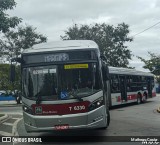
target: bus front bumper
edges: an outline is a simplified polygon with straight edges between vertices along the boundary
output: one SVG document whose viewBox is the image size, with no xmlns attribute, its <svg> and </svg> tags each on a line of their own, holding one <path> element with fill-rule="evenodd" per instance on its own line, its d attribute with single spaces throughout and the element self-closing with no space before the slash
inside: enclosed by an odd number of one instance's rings
<svg viewBox="0 0 160 145">
<path fill-rule="evenodd" d="M 25 127 L 27 132 L 31 132 L 50 131 L 57 130 L 56 125 L 68 125 L 68 129 L 94 129 L 98 128 L 105 127 L 107 123 L 106 115 L 104 106 L 102 106 L 92 111 L 85 113 L 73 114 L 67 115 L 63 115 L 45 116 L 37 116 L 31 115 L 25 112 L 23 112 L 24 121 L 25 123 Z"/>
</svg>

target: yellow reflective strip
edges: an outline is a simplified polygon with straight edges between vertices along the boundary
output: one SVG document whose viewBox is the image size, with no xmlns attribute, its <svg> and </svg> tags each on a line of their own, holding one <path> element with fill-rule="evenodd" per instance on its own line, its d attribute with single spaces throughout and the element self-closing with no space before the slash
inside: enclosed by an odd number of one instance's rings
<svg viewBox="0 0 160 145">
<path fill-rule="evenodd" d="M 71 64 L 69 65 L 64 65 L 64 69 L 73 69 L 84 68 L 88 68 L 88 64 Z"/>
</svg>

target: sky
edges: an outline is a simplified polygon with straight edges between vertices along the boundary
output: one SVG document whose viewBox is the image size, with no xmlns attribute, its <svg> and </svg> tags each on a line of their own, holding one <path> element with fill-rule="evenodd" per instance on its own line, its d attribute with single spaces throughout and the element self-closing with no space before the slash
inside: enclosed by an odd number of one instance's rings
<svg viewBox="0 0 160 145">
<path fill-rule="evenodd" d="M 37 27 L 37 31 L 43 34 L 48 37 L 48 41 L 54 41 L 61 40 L 59 36 L 64 35 L 65 30 L 74 24 L 83 24 L 102 23 L 106 23 L 110 25 L 117 26 L 117 24 L 124 22 L 129 25 L 130 32 L 129 36 L 134 36 L 133 42 L 127 43 L 128 49 L 131 50 L 134 56 L 130 62 L 130 66 L 134 67 L 139 70 L 148 71 L 143 69 L 143 63 L 135 56 L 140 56 L 146 59 L 149 59 L 148 51 L 158 54 L 160 54 L 160 24 L 155 26 L 152 28 L 144 32 L 137 35 L 136 34 L 152 26 L 160 21 L 160 0 L 15 0 L 17 4 L 14 10 L 7 12 L 12 16 L 17 16 L 23 19 L 23 23 Z"/>
</svg>

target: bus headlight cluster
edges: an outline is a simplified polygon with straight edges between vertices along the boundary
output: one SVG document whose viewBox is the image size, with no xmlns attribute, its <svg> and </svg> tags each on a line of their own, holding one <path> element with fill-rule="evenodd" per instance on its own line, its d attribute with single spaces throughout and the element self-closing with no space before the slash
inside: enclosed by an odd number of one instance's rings
<svg viewBox="0 0 160 145">
<path fill-rule="evenodd" d="M 29 114 L 33 114 L 33 112 L 31 108 L 25 105 L 23 105 L 23 111 Z"/>
<path fill-rule="evenodd" d="M 93 102 L 89 105 L 89 111 L 93 110 L 105 104 L 104 103 L 103 97 L 101 97 L 99 98 Z"/>
</svg>

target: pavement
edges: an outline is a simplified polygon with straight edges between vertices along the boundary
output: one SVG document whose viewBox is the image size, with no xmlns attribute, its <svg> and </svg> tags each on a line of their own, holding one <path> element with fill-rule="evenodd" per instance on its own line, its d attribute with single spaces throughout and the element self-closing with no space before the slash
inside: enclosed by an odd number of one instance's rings
<svg viewBox="0 0 160 145">
<path fill-rule="evenodd" d="M 0 106 L 7 105 L 16 105 L 18 103 L 14 100 L 10 101 L 0 101 Z"/>
<path fill-rule="evenodd" d="M 17 102 L 14 100 L 10 101 L 0 101 L 0 107 L 9 107 L 18 106 L 22 104 L 18 104 L 17 106 Z M 6 120 L 9 116 L 6 114 L 3 115 L 5 116 L 0 117 L 0 123 Z M 1 114 L 3 114 L 2 112 Z"/>
<path fill-rule="evenodd" d="M 18 103 L 14 100 L 10 100 L 12 101 L 0 101 L 0 107 L 10 107 L 17 106 L 21 106 L 22 103 L 21 101 L 21 104 L 16 104 Z"/>
</svg>

